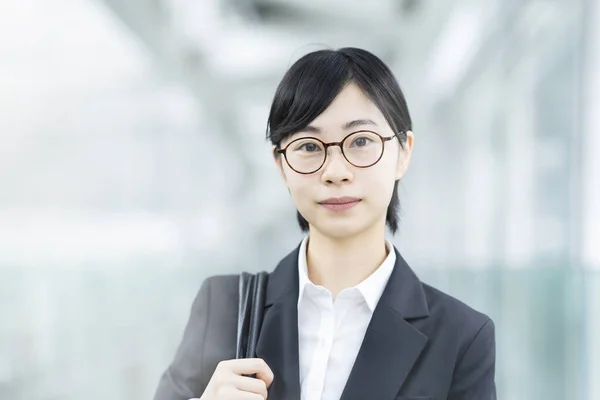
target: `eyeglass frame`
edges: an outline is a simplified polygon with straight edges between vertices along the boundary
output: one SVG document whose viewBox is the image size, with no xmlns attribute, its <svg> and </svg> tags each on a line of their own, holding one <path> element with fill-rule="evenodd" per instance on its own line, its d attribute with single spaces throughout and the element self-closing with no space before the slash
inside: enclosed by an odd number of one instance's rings
<svg viewBox="0 0 600 400">
<path fill-rule="evenodd" d="M 306 136 L 295 139 L 286 145 L 284 148 L 280 149 L 276 148 L 275 151 L 278 154 L 283 154 L 287 164 L 294 172 L 304 175 L 309 175 L 317 172 L 326 164 L 328 153 L 328 149 L 335 146 L 339 147 L 344 160 L 354 167 L 359 168 L 370 168 L 380 161 L 385 151 L 385 143 L 395 138 L 401 141 L 399 134 L 406 134 L 406 131 L 400 131 L 391 136 L 385 137 L 376 132 L 369 130 L 358 130 L 350 133 L 338 142 L 325 142 L 315 137 Z M 367 132 L 375 134 L 381 139 L 382 145 L 382 151 L 376 161 L 369 165 L 365 166 L 358 166 L 349 161 L 344 151 L 343 144 L 349 137 L 360 132 Z M 301 172 L 292 167 L 287 158 L 287 150 L 289 146 L 298 141 L 306 139 L 313 139 L 321 143 L 324 147 L 325 154 L 321 165 L 313 171 L 309 172 Z"/>
</svg>

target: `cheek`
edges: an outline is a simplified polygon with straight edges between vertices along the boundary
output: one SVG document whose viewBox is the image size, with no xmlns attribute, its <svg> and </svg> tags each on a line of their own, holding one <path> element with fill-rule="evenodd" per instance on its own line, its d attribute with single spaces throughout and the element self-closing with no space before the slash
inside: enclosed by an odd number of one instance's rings
<svg viewBox="0 0 600 400">
<path fill-rule="evenodd" d="M 389 163 L 382 163 L 381 165 L 377 164 L 375 168 L 362 177 L 363 187 L 364 192 L 370 200 L 370 202 L 379 206 L 383 206 L 387 207 L 391 198 L 395 182 L 396 171 L 395 164 Z"/>
<path fill-rule="evenodd" d="M 311 183 L 310 177 L 297 174 L 288 175 L 287 183 L 293 202 L 297 205 L 307 202 L 311 197 L 311 190 L 314 186 L 314 183 Z"/>
</svg>

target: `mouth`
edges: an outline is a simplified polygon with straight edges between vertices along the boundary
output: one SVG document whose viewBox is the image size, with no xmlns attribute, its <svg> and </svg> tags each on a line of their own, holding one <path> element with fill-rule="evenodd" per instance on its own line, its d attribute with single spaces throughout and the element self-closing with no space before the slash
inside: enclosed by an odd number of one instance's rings
<svg viewBox="0 0 600 400">
<path fill-rule="evenodd" d="M 320 205 L 330 210 L 337 211 L 343 211 L 351 208 L 358 204 L 362 199 L 351 197 L 341 197 L 339 198 L 330 198 L 326 200 L 319 202 Z"/>
</svg>

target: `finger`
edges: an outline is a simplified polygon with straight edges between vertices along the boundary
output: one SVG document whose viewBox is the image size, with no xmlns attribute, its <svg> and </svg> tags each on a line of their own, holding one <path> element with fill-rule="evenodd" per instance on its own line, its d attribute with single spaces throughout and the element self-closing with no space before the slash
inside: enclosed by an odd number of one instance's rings
<svg viewBox="0 0 600 400">
<path fill-rule="evenodd" d="M 264 382 L 268 389 L 271 385 L 274 379 L 274 375 L 272 371 L 265 362 L 264 367 L 264 368 L 256 373 L 256 377 Z"/>
<path fill-rule="evenodd" d="M 262 380 L 266 385 L 267 388 L 271 386 L 274 378 L 274 375 L 272 371 L 265 361 L 261 359 L 253 359 L 257 361 L 257 368 L 254 373 L 255 373 L 257 378 Z"/>
<path fill-rule="evenodd" d="M 240 390 L 253 393 L 259 394 L 266 399 L 268 394 L 267 389 L 266 383 L 260 379 L 242 376 L 236 376 L 233 382 L 234 386 Z"/>
<path fill-rule="evenodd" d="M 256 374 L 258 378 L 264 381 L 267 387 L 269 387 L 273 380 L 273 373 L 264 360 L 256 358 L 249 359 L 240 359 L 225 361 L 224 364 L 230 371 L 237 375 L 249 375 Z"/>
</svg>

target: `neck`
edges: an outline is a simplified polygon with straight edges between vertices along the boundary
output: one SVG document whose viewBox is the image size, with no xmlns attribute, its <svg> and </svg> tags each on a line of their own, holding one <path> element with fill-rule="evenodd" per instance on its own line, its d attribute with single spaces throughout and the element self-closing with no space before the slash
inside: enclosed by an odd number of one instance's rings
<svg viewBox="0 0 600 400">
<path fill-rule="evenodd" d="M 334 297 L 345 288 L 352 287 L 363 281 L 381 265 L 387 256 L 387 251 L 385 243 L 384 229 L 379 229 L 375 232 L 367 233 L 342 239 L 332 238 L 324 235 L 315 229 L 311 229 L 307 251 L 307 261 L 309 278 L 314 284 L 323 286 L 331 292 Z"/>
</svg>

